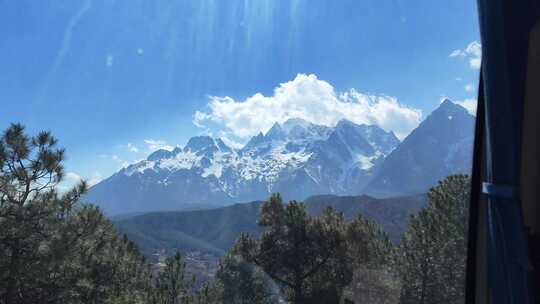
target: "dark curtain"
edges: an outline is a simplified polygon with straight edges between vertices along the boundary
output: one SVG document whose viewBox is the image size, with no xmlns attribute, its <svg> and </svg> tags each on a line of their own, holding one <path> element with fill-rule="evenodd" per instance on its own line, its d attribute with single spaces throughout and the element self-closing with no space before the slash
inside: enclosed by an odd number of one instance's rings
<svg viewBox="0 0 540 304">
<path fill-rule="evenodd" d="M 521 135 L 529 32 L 535 18 L 533 0 L 478 0 L 483 53 L 482 57 L 483 113 L 484 163 L 482 175 L 483 179 L 481 187 L 482 201 L 487 204 L 487 230 L 488 284 L 492 303 L 519 304 L 533 303 L 529 283 L 530 264 L 528 258 L 527 241 L 519 195 L 520 175 Z"/>
</svg>

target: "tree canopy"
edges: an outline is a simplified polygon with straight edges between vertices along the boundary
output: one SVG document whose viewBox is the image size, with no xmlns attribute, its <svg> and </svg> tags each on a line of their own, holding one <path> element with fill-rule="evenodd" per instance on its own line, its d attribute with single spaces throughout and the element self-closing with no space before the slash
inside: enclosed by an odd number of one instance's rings
<svg viewBox="0 0 540 304">
<path fill-rule="evenodd" d="M 343 215 L 328 209 L 318 218 L 309 217 L 304 204 L 294 201 L 284 204 L 279 194 L 274 194 L 262 205 L 259 224 L 266 228 L 258 241 L 245 234 L 241 235 L 237 243 L 236 248 L 243 258 L 259 267 L 280 286 L 282 293 L 286 299 L 292 303 L 300 304 L 305 303 L 318 303 L 322 301 L 329 303 L 339 301 L 344 287 L 352 280 L 352 274 L 347 253 L 347 244 L 344 231 L 344 220 Z"/>
<path fill-rule="evenodd" d="M 428 192 L 429 202 L 428 206 L 412 217 L 400 245 L 398 252 L 398 267 L 403 285 L 401 296 L 401 303 L 463 303 L 464 299 L 465 283 L 466 244 L 468 217 L 468 207 L 470 191 L 470 178 L 465 175 L 455 175 L 446 178 Z"/>
</svg>

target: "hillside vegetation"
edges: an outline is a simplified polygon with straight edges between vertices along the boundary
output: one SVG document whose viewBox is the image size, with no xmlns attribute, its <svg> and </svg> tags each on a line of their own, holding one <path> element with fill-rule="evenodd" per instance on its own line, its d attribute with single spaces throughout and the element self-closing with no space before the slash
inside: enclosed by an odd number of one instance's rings
<svg viewBox="0 0 540 304">
<path fill-rule="evenodd" d="M 228 250 L 243 231 L 256 235 L 261 233 L 262 229 L 257 223 L 262 202 L 253 202 L 206 210 L 167 212 L 156 212 L 139 215 L 116 221 L 115 225 L 141 248 L 146 254 L 158 249 L 192 251 L 205 251 L 220 255 Z M 392 241 L 397 242 L 405 228 L 408 217 L 426 205 L 427 199 L 425 195 L 406 196 L 393 198 L 379 199 L 367 196 L 344 196 L 323 195 L 311 197 L 305 201 L 309 214 L 313 216 L 320 215 L 326 207 L 331 207 L 335 210 L 342 212 L 348 221 L 360 214 L 378 223 L 389 235 Z"/>
</svg>

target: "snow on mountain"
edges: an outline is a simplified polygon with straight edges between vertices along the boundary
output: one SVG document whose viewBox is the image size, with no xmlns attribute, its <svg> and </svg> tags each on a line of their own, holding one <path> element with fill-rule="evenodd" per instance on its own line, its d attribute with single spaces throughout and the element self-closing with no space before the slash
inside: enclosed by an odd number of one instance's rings
<svg viewBox="0 0 540 304">
<path fill-rule="evenodd" d="M 172 151 L 159 150 L 149 155 L 147 159 L 127 167 L 92 188 L 87 199 L 96 202 L 110 213 L 171 209 L 178 208 L 185 204 L 223 204 L 231 202 L 263 199 L 273 192 L 281 192 L 289 199 L 302 199 L 313 194 L 334 193 L 347 194 L 356 192 L 364 185 L 378 161 L 393 149 L 400 142 L 393 133 L 387 132 L 375 126 L 358 125 L 342 119 L 334 128 L 313 124 L 301 119 L 290 119 L 281 124 L 277 123 L 265 134 L 261 133 L 251 138 L 243 148 L 238 150 L 229 147 L 220 139 L 207 136 L 197 136 L 190 139 L 184 148 L 177 148 Z M 129 200 L 129 204 L 118 201 L 118 197 L 122 197 L 122 201 Z M 130 190 L 124 185 L 131 185 Z"/>
<path fill-rule="evenodd" d="M 279 192 L 287 199 L 301 200 L 313 195 L 322 194 L 353 195 L 364 193 L 382 196 L 424 192 L 448 174 L 469 172 L 472 156 L 474 118 L 464 108 L 449 101 L 445 101 L 431 114 L 401 143 L 393 133 L 372 125 L 359 125 L 347 120 L 341 120 L 333 127 L 318 125 L 299 119 L 291 119 L 281 124 L 276 122 L 267 132 L 252 137 L 244 147 L 237 149 L 230 148 L 220 139 L 207 136 L 198 136 L 191 138 L 184 148 L 177 147 L 173 151 L 159 150 L 149 155 L 147 159 L 127 167 L 92 187 L 85 200 L 99 204 L 108 214 L 162 210 L 178 210 L 186 207 L 216 205 L 265 199 L 273 192 Z"/>
</svg>

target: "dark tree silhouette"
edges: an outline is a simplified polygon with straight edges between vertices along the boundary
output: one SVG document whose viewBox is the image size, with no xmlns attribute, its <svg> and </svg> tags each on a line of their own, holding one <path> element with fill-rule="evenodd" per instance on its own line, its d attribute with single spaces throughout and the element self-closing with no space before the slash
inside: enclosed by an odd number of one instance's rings
<svg viewBox="0 0 540 304">
<path fill-rule="evenodd" d="M 310 303 L 339 303 L 344 287 L 352 280 L 352 273 L 347 254 L 347 244 L 344 233 L 344 220 L 343 215 L 327 208 L 320 217 L 313 218 L 308 215 L 304 204 L 293 201 L 285 205 L 279 194 L 275 194 L 262 205 L 259 224 L 267 229 L 257 241 L 245 234 L 241 235 L 235 247 L 245 260 L 255 264 L 263 270 L 281 289 L 283 295 L 289 302 L 297 304 Z"/>
</svg>

